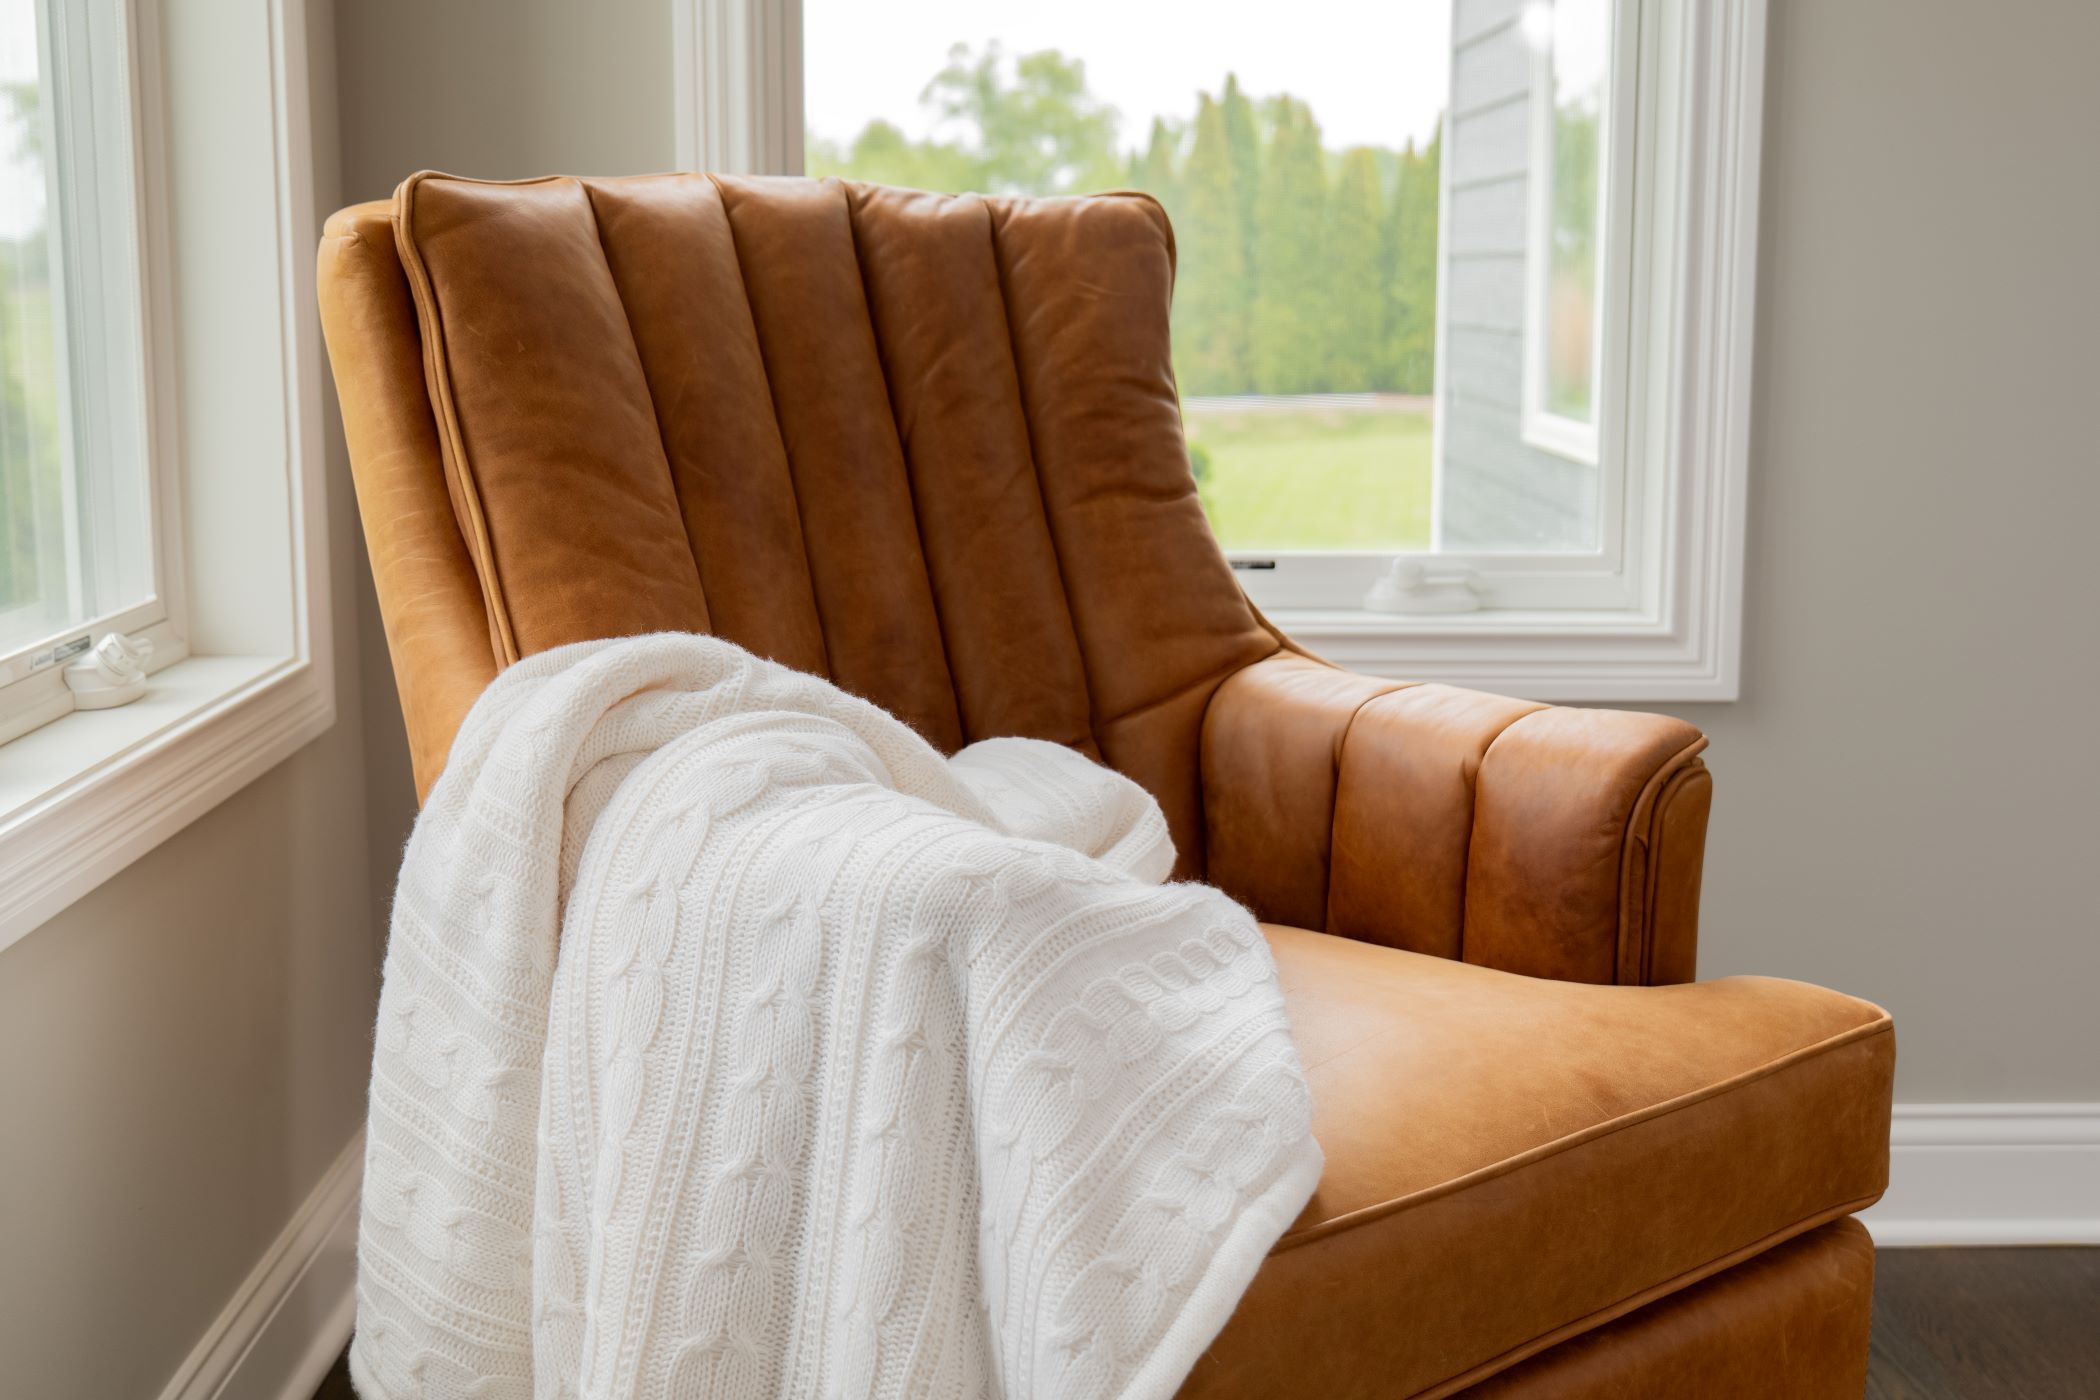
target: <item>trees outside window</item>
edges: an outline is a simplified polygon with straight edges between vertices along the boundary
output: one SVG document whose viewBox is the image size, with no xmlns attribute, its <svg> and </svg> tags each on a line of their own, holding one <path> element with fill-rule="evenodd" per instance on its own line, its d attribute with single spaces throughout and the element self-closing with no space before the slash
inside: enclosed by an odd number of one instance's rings
<svg viewBox="0 0 2100 1400">
<path fill-rule="evenodd" d="M 933 131 L 915 140 L 890 121 L 873 119 L 848 141 L 810 140 L 808 172 L 933 189 L 1046 195 L 1121 188 L 1151 193 L 1167 209 L 1176 230 L 1179 258 L 1173 329 L 1177 377 L 1207 506 L 1225 543 L 1257 547 L 1423 547 L 1428 541 L 1440 144 L 1333 147 L 1309 101 L 1286 93 L 1250 95 L 1231 72 L 1195 97 L 1186 118 L 1155 117 L 1140 144 L 1125 142 L 1120 112 L 1091 92 L 1084 59 L 1052 49 L 1014 55 L 992 43 L 955 46 L 921 93 Z"/>
</svg>

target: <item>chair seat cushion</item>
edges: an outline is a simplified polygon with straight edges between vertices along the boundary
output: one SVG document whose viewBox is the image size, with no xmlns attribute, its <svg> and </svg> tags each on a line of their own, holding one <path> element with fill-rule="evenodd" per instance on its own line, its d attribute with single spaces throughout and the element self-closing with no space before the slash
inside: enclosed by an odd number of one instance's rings
<svg viewBox="0 0 2100 1400">
<path fill-rule="evenodd" d="M 1886 1185 L 1894 1044 L 1889 1016 L 1871 1004 L 1801 983 L 1742 977 L 1656 988 L 1544 981 L 1289 927 L 1266 926 L 1315 1102 L 1315 1130 L 1327 1160 L 1320 1185 L 1182 1391 L 1184 1397 L 1294 1395 L 1405 1397 L 1447 1395 L 1532 1354 L 1872 1202 Z"/>
</svg>

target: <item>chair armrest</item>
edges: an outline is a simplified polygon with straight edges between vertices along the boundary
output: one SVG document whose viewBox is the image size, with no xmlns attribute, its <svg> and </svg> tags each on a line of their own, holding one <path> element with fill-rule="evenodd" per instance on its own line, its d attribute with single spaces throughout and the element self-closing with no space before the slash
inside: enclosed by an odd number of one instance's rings
<svg viewBox="0 0 2100 1400">
<path fill-rule="evenodd" d="M 1712 780 L 1698 757 L 1706 738 L 1688 723 L 1657 715 L 1539 705 L 1440 685 L 1376 681 L 1304 656 L 1283 652 L 1237 672 L 1219 688 L 1206 714 L 1201 747 L 1209 878 L 1263 918 L 1536 976 L 1599 983 L 1687 982 L 1694 974 L 1699 883 Z"/>
</svg>

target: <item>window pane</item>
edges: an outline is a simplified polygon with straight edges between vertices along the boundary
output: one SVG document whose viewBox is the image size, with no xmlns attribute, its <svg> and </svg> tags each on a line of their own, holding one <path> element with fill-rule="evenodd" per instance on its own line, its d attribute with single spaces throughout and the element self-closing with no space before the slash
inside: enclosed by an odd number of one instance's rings
<svg viewBox="0 0 2100 1400">
<path fill-rule="evenodd" d="M 1552 155 L 1547 294 L 1545 299 L 1544 378 L 1546 412 L 1594 425 L 1601 175 L 1601 132 L 1610 18 L 1607 0 L 1555 0 L 1552 27 Z"/>
<path fill-rule="evenodd" d="M 1611 0 L 1533 0 L 1518 10 L 1459 0 L 1460 36 L 1454 60 L 1444 351 L 1445 402 L 1439 540 L 1444 549 L 1472 552 L 1574 552 L 1597 548 L 1601 507 L 1598 461 L 1598 179 Z"/>
<path fill-rule="evenodd" d="M 934 0 L 900 8 L 805 0 L 808 171 L 932 189 L 1051 194 L 1134 187 L 1160 197 L 1175 225 L 1179 257 L 1173 349 L 1194 469 L 1215 529 L 1230 549 L 1425 549 L 1431 541 L 1440 133 L 1451 61 L 1449 4 L 1306 0 L 1281 24 L 1273 7 L 1218 3 L 1198 11 L 1087 0 L 1052 6 Z"/>
<path fill-rule="evenodd" d="M 34 0 L 0 0 L 0 652 L 59 630 L 74 618 L 82 600 L 67 527 L 69 507 L 62 443 L 59 327 L 53 285 L 49 210 L 47 88 L 38 69 L 39 51 Z"/>
<path fill-rule="evenodd" d="M 1602 502 L 1594 446 L 1602 394 L 1600 249 L 1611 0 L 1537 0 L 1520 8 L 1490 0 L 1305 0 L 1281 23 L 1273 6 L 1219 3 L 1201 10 L 1078 0 L 1059 6 L 936 0 L 899 8 L 804 0 L 807 170 L 932 189 L 1051 194 L 1134 187 L 1159 196 L 1174 221 L 1180 255 L 1173 320 L 1175 362 L 1193 466 L 1209 516 L 1226 547 L 1248 551 L 1580 551 L 1597 547 Z M 1550 411 L 1570 431 L 1548 441 L 1535 428 Z"/>
</svg>

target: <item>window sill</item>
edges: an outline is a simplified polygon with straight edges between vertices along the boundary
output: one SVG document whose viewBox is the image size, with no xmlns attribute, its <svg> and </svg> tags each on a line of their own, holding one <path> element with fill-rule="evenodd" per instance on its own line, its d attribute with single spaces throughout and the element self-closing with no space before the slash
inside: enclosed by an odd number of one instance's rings
<svg viewBox="0 0 2100 1400">
<path fill-rule="evenodd" d="M 1716 622 L 1704 627 L 1681 627 L 1627 612 L 1499 610 L 1449 614 L 1395 615 L 1343 609 L 1263 608 L 1270 621 L 1301 646 L 1337 664 L 1368 675 L 1443 683 L 1556 703 L 1642 703 L 1738 699 L 1737 646 L 1730 629 Z"/>
<path fill-rule="evenodd" d="M 118 709 L 72 712 L 0 748 L 0 943 L 2 950 L 330 727 L 334 719 L 334 696 L 322 672 L 309 661 L 286 657 L 192 656 L 156 673 L 146 697 Z"/>
</svg>

